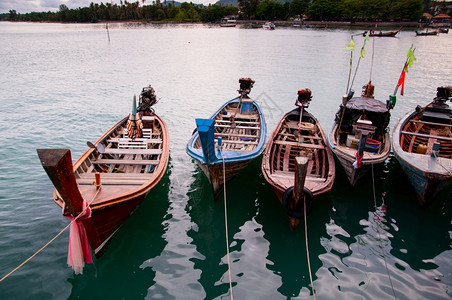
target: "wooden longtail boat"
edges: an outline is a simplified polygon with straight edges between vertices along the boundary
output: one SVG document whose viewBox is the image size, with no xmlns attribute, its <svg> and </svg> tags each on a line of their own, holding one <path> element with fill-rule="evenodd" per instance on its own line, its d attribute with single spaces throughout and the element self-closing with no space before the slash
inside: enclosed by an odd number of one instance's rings
<svg viewBox="0 0 452 300">
<path fill-rule="evenodd" d="M 362 97 L 352 97 L 352 94 L 345 96 L 339 110 L 336 115 L 335 122 L 329 136 L 329 142 L 333 152 L 336 156 L 345 171 L 351 185 L 354 186 L 358 180 L 366 174 L 372 165 L 383 163 L 389 155 L 390 151 L 390 138 L 388 130 L 390 115 L 390 105 L 386 104 L 381 101 L 374 98 L 373 93 L 374 88 L 369 81 L 369 84 L 363 87 Z"/>
<path fill-rule="evenodd" d="M 91 217 L 86 218 L 81 221 L 86 231 L 89 243 L 96 256 L 100 256 L 106 244 L 116 231 L 143 200 L 149 191 L 158 183 L 165 173 L 169 157 L 169 139 L 167 127 L 163 120 L 150 107 L 157 101 L 153 89 L 149 87 L 144 89 L 140 97 L 140 104 L 136 112 L 134 97 L 133 113 L 121 120 L 104 134 L 93 144 L 88 142 L 90 147 L 72 164 L 71 153 L 69 149 L 37 149 L 42 164 L 56 189 L 53 196 L 56 204 L 63 208 L 63 215 L 75 217 L 83 210 L 84 203 L 88 203 L 91 209 Z"/>
<path fill-rule="evenodd" d="M 425 36 L 434 35 L 438 35 L 438 30 L 429 30 L 431 31 L 425 30 L 427 31 L 414 31 L 416 32 L 416 36 Z"/>
<path fill-rule="evenodd" d="M 333 186 L 335 175 L 335 168 L 333 155 L 331 150 L 328 146 L 327 138 L 318 120 L 311 114 L 305 110 L 309 104 L 311 92 L 307 89 L 298 91 L 299 97 L 296 103 L 298 107 L 283 116 L 273 132 L 264 152 L 262 164 L 262 171 L 266 181 L 270 184 L 289 216 L 291 229 L 295 230 L 304 214 L 304 202 L 306 202 L 306 215 L 311 211 L 313 198 L 329 191 Z M 298 157 L 305 157 L 307 161 L 304 183 L 298 170 L 299 166 L 297 161 Z"/>
<path fill-rule="evenodd" d="M 208 119 L 196 119 L 197 130 L 195 130 L 187 145 L 186 150 L 189 156 L 193 158 L 203 171 L 211 183 L 215 201 L 219 198 L 223 189 L 223 184 L 229 181 L 253 159 L 260 155 L 264 148 L 266 133 L 266 124 L 261 110 L 258 104 L 248 96 L 254 83 L 250 78 L 240 78 L 240 96 L 227 102 L 215 113 Z M 223 163 L 225 167 L 225 176 L 223 176 Z"/>
<path fill-rule="evenodd" d="M 424 107 L 419 106 L 400 120 L 396 125 L 393 132 L 393 141 L 392 143 L 394 155 L 399 162 L 415 190 L 420 205 L 425 206 L 431 203 L 435 196 L 448 185 L 452 184 L 452 108 L 447 104 L 447 100 L 452 100 L 452 87 L 437 87 L 437 95 L 430 104 Z"/>
<path fill-rule="evenodd" d="M 399 30 L 389 31 L 378 31 L 378 32 L 374 30 L 370 30 L 369 35 L 371 37 L 394 37 L 401 31 L 401 27 Z M 363 34 L 363 36 L 365 36 L 367 35 L 367 31 L 366 30 Z"/>
</svg>

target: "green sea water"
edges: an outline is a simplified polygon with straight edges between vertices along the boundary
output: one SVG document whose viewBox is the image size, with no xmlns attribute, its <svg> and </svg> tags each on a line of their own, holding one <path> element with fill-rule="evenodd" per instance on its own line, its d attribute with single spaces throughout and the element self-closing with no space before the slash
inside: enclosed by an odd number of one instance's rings
<svg viewBox="0 0 452 300">
<path fill-rule="evenodd" d="M 256 82 L 250 96 L 259 102 L 265 115 L 269 136 L 282 115 L 293 108 L 298 89 L 311 88 L 313 96 L 309 111 L 319 119 L 326 132 L 330 130 L 348 80 L 350 52 L 345 49 L 353 34 L 357 46 L 352 60 L 356 66 L 363 41 L 360 29 L 326 29 L 278 28 L 274 31 L 197 25 L 171 25 L 110 24 L 110 44 L 104 24 L 37 24 L 0 22 L 0 123 L 2 130 L 0 136 L 0 277 L 4 276 L 53 238 L 68 223 L 52 200 L 53 186 L 41 166 L 36 153 L 37 148 L 70 148 L 74 159 L 86 150 L 86 141 L 93 141 L 129 112 L 133 96 L 151 83 L 160 99 L 154 110 L 167 122 L 170 135 L 170 161 L 166 174 L 137 210 L 115 234 L 103 255 L 85 268 L 82 275 L 75 275 L 66 263 L 68 231 L 24 266 L 0 283 L 0 299 L 231 299 L 226 250 L 224 201 L 214 202 L 207 178 L 185 152 L 185 146 L 195 126 L 195 117 L 209 117 L 223 102 L 237 96 L 239 77 L 251 77 Z M 302 222 L 295 232 L 290 231 L 287 215 L 261 173 L 261 158 L 255 160 L 228 184 L 226 198 L 232 293 L 235 299 L 313 299 L 307 256 L 308 249 L 315 295 L 319 299 L 450 299 L 452 283 L 452 224 L 451 189 L 443 191 L 432 206 L 422 209 L 417 205 L 411 186 L 392 154 L 383 165 L 378 166 L 353 189 L 349 187 L 345 174 L 338 163 L 333 191 L 316 199 L 306 227 Z M 393 93 L 410 46 L 414 45 L 417 59 L 407 75 L 404 96 L 400 96 L 391 117 L 391 129 L 399 118 L 415 106 L 427 104 L 435 95 L 437 86 L 452 85 L 451 34 L 416 38 L 414 31 L 404 30 L 395 38 L 377 38 L 368 42 L 354 82 L 357 94 L 370 79 L 375 86 L 375 97 L 384 101 Z M 305 228 L 310 245 L 306 249 Z"/>
</svg>

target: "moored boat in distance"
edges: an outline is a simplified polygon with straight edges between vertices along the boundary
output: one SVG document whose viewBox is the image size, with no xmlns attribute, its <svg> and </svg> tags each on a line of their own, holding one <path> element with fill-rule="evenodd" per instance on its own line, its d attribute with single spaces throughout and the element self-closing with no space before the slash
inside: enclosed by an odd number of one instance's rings
<svg viewBox="0 0 452 300">
<path fill-rule="evenodd" d="M 372 37 L 394 37 L 401 31 L 401 27 L 400 29 L 392 31 L 378 31 L 378 32 L 374 30 L 370 30 L 368 33 L 366 30 L 363 34 L 363 36 L 365 36 L 369 33 L 369 36 Z"/>
<path fill-rule="evenodd" d="M 223 18 L 220 24 L 220 27 L 236 27 L 237 22 L 236 19 L 232 18 Z"/>
<path fill-rule="evenodd" d="M 423 206 L 429 205 L 440 191 L 452 184 L 452 108 L 446 102 L 452 100 L 452 87 L 438 87 L 436 96 L 433 101 L 424 107 L 418 106 L 414 110 L 398 121 L 393 132 L 393 140 L 392 144 L 394 154 L 410 181 L 416 193 L 420 205 Z"/>
<path fill-rule="evenodd" d="M 72 218 L 79 218 L 78 222 L 83 225 L 87 235 L 87 239 L 96 256 L 100 256 L 103 252 L 105 246 L 112 236 L 143 200 L 150 190 L 155 187 L 163 176 L 167 167 L 169 156 L 169 139 L 167 127 L 163 120 L 150 107 L 158 101 L 151 86 L 143 89 L 137 109 L 134 96 L 132 113 L 121 120 L 100 137 L 95 143 L 88 142 L 89 148 L 72 164 L 71 153 L 69 149 L 37 149 L 38 155 L 45 170 L 56 188 L 53 195 L 54 200 L 63 210 L 63 215 Z M 81 215 L 87 211 L 91 214 Z"/>
<path fill-rule="evenodd" d="M 353 97 L 353 93 L 343 97 L 343 100 L 339 110 L 336 114 L 335 122 L 329 136 L 329 142 L 333 152 L 336 156 L 343 168 L 351 185 L 355 186 L 356 182 L 368 172 L 372 165 L 383 163 L 389 155 L 390 151 L 390 136 L 388 130 L 390 115 L 390 105 L 386 104 L 381 101 L 374 98 L 374 86 L 369 82 L 363 89 L 361 97 Z"/>
<path fill-rule="evenodd" d="M 430 30 L 430 32 L 427 28 L 425 31 L 415 31 L 417 37 L 418 36 L 423 36 L 438 35 L 438 30 Z"/>
<path fill-rule="evenodd" d="M 271 22 L 266 22 L 263 26 L 262 24 L 262 28 L 266 30 L 275 30 L 276 28 L 275 24 Z"/>
<path fill-rule="evenodd" d="M 223 185 L 229 181 L 253 159 L 260 155 L 264 149 L 266 134 L 266 127 L 265 120 L 260 107 L 255 101 L 248 96 L 254 83 L 253 79 L 247 78 L 242 78 L 239 80 L 240 86 L 239 92 L 240 96 L 228 101 L 215 113 L 208 119 L 196 119 L 197 128 L 188 142 L 186 149 L 188 155 L 193 158 L 203 171 L 211 183 L 215 201 L 219 198 L 223 189 Z"/>
<path fill-rule="evenodd" d="M 311 210 L 314 197 L 330 191 L 333 185 L 335 176 L 335 168 L 333 154 L 327 144 L 327 138 L 318 120 L 311 114 L 305 110 L 309 105 L 312 92 L 308 89 L 298 91 L 297 107 L 282 117 L 272 134 L 264 152 L 262 164 L 262 171 L 265 179 L 271 186 L 289 216 L 290 225 L 292 230 L 296 229 L 301 218 Z M 299 169 L 303 167 L 299 164 L 302 157 L 306 160 L 305 174 L 300 174 Z"/>
</svg>

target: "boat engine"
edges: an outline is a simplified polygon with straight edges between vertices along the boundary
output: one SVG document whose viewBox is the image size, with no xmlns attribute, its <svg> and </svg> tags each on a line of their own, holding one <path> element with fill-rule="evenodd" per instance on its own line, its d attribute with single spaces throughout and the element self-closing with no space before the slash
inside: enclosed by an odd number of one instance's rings
<svg viewBox="0 0 452 300">
<path fill-rule="evenodd" d="M 246 97 L 250 92 L 252 88 L 255 81 L 250 78 L 239 78 L 240 88 L 238 92 L 243 96 L 241 97 Z"/>
<path fill-rule="evenodd" d="M 445 101 L 444 102 L 448 100 L 452 100 L 452 87 L 438 87 L 437 90 L 437 94 L 435 99 L 436 101 L 441 100 Z"/>
<path fill-rule="evenodd" d="M 152 106 L 158 102 L 154 89 L 153 89 L 150 84 L 148 87 L 143 88 L 139 98 L 139 104 L 137 110 L 137 111 L 141 111 L 141 112 L 150 110 Z"/>
<path fill-rule="evenodd" d="M 311 91 L 309 88 L 304 89 L 298 90 L 298 97 L 296 101 L 295 105 L 306 108 L 309 107 L 309 104 L 312 98 Z"/>
</svg>

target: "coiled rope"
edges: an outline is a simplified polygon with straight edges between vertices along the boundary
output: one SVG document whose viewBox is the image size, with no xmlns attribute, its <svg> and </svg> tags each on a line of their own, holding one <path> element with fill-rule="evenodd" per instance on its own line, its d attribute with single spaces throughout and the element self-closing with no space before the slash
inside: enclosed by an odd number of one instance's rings
<svg viewBox="0 0 452 300">
<path fill-rule="evenodd" d="M 219 146 L 222 160 L 223 170 L 223 181 L 224 201 L 224 207 L 225 225 L 226 245 L 227 257 L 228 269 L 229 283 L 231 299 L 233 299 L 232 281 L 231 277 L 231 273 L 230 256 L 229 250 L 228 229 L 227 207 L 226 186 L 225 165 L 225 161 L 224 159 L 222 150 L 222 146 Z"/>
<path fill-rule="evenodd" d="M 397 299 L 393 284 L 390 273 L 388 268 L 386 259 L 385 255 L 382 255 L 385 265 L 385 267 L 389 280 L 393 294 L 395 299 Z M 373 190 L 374 204 L 375 212 L 377 212 L 376 195 L 374 177 L 374 171 L 373 164 L 371 164 L 372 170 L 372 182 Z M 381 249 L 383 250 L 383 248 L 380 230 L 377 230 L 379 238 L 380 244 Z M 380 218 L 377 219 L 377 226 L 381 228 L 381 224 L 378 224 L 380 222 Z"/>
<path fill-rule="evenodd" d="M 15 272 L 41 252 L 60 236 L 63 232 L 69 228 L 73 223 L 77 221 L 79 217 L 81 217 L 88 208 L 90 205 L 94 200 L 98 194 L 101 189 L 97 189 L 96 193 L 95 194 L 82 211 L 65 227 L 54 237 L 42 247 L 27 259 L 24 261 L 18 266 L 3 277 L 0 280 L 1 283 L 3 281 Z"/>
<path fill-rule="evenodd" d="M 302 201 L 304 202 L 304 219 L 305 231 L 305 235 L 306 251 L 307 259 L 309 274 L 311 285 L 313 296 L 314 300 L 316 300 L 316 296 L 313 282 L 311 268 L 310 261 L 310 257 L 308 245 L 308 241 L 307 222 L 306 203 L 306 201 Z"/>
</svg>

